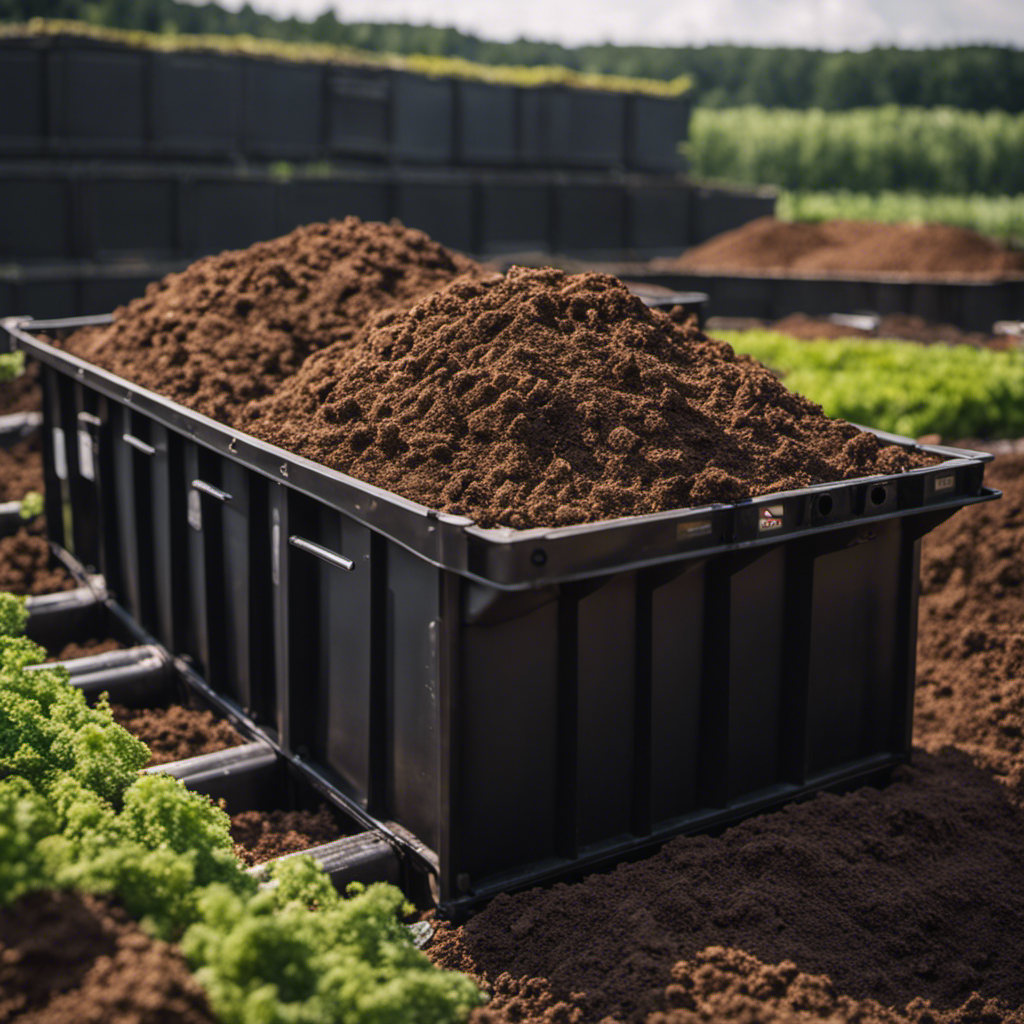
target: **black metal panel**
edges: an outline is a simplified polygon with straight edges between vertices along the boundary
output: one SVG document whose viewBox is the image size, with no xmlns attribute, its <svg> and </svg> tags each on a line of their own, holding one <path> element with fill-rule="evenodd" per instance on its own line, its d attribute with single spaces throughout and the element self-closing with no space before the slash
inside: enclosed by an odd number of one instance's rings
<svg viewBox="0 0 1024 1024">
<path fill-rule="evenodd" d="M 46 129 L 45 80 L 44 50 L 24 41 L 9 41 L 0 48 L 0 153 L 20 155 L 40 151 L 43 147 Z"/>
<path fill-rule="evenodd" d="M 322 152 L 325 121 L 324 110 L 325 70 L 323 66 L 291 64 L 267 60 L 253 60 L 245 63 L 243 85 L 243 137 L 246 154 L 265 157 L 316 158 Z"/>
<path fill-rule="evenodd" d="M 569 254 L 604 255 L 617 254 L 626 247 L 626 186 L 617 183 L 605 184 L 590 182 L 560 181 L 553 186 L 555 210 L 555 229 L 556 251 Z"/>
<path fill-rule="evenodd" d="M 178 235 L 179 217 L 177 184 L 173 176 L 155 173 L 150 177 L 139 176 L 88 178 L 79 184 L 82 225 L 84 232 L 83 253 L 93 259 L 137 257 L 169 258 L 176 255 L 180 245 Z"/>
<path fill-rule="evenodd" d="M 480 227 L 479 250 L 483 253 L 546 251 L 553 249 L 552 238 L 551 192 L 547 182 L 536 178 L 524 178 L 520 176 L 490 177 L 482 179 L 479 186 L 479 215 Z"/>
<path fill-rule="evenodd" d="M 154 151 L 161 154 L 191 156 L 232 156 L 241 153 L 241 118 L 242 62 L 237 58 L 225 58 L 213 54 L 157 53 L 153 55 L 151 106 L 152 144 Z"/>
<path fill-rule="evenodd" d="M 724 232 L 735 229 L 757 218 L 774 214 L 776 198 L 772 190 L 751 191 L 729 190 L 698 187 L 691 192 L 690 233 L 690 244 L 695 245 Z"/>
<path fill-rule="evenodd" d="M 459 163 L 493 166 L 515 164 L 517 155 L 517 88 L 467 80 L 460 80 L 455 83 L 455 140 L 456 158 Z"/>
<path fill-rule="evenodd" d="M 267 181 L 211 178 L 195 180 L 187 185 L 188 191 L 186 201 L 189 219 L 189 249 L 195 255 L 213 254 L 224 250 L 245 248 L 255 242 L 275 237 L 277 230 L 275 185 Z"/>
<path fill-rule="evenodd" d="M 328 180 L 306 179 L 293 179 L 280 187 L 277 231 L 283 234 L 299 226 L 353 215 L 368 221 L 387 221 L 390 217 L 390 189 L 385 181 L 358 178 L 332 179 Z"/>
<path fill-rule="evenodd" d="M 683 96 L 670 98 L 636 94 L 626 99 L 626 161 L 629 167 L 645 171 L 682 171 L 686 165 L 679 147 L 688 137 L 691 101 Z"/>
<path fill-rule="evenodd" d="M 72 43 L 53 51 L 49 58 L 49 94 L 50 146 L 56 153 L 79 153 L 87 155 L 126 154 L 142 154 L 146 147 L 146 122 L 145 99 L 147 84 L 149 55 L 145 53 L 97 48 Z"/>
<path fill-rule="evenodd" d="M 385 159 L 390 153 L 390 123 L 391 81 L 387 72 L 331 69 L 327 73 L 327 145 L 330 152 L 343 156 L 354 156 Z"/>
<path fill-rule="evenodd" d="M 449 79 L 435 79 L 404 72 L 396 72 L 392 78 L 391 138 L 391 158 L 397 162 L 448 165 L 452 164 L 454 149 L 454 83 Z"/>
<path fill-rule="evenodd" d="M 639 255 L 649 256 L 679 254 L 688 246 L 691 187 L 681 182 L 663 184 L 638 184 L 630 188 L 628 195 L 629 210 L 628 223 L 628 247 Z"/>
<path fill-rule="evenodd" d="M 6 173 L 0 180 L 3 199 L 0 203 L 0 261 L 14 262 L 37 259 L 65 260 L 75 255 L 72 233 L 70 181 L 63 174 L 34 172 Z"/>
<path fill-rule="evenodd" d="M 420 229 L 441 243 L 464 252 L 476 251 L 476 221 L 474 205 L 474 187 L 469 179 L 440 175 L 436 178 L 400 179 L 395 186 L 395 214 L 407 226 Z"/>
<path fill-rule="evenodd" d="M 617 169 L 625 165 L 626 97 L 620 94 L 595 90 L 552 87 L 541 91 L 545 98 L 545 135 L 547 163 L 552 166 L 571 168 Z"/>
</svg>

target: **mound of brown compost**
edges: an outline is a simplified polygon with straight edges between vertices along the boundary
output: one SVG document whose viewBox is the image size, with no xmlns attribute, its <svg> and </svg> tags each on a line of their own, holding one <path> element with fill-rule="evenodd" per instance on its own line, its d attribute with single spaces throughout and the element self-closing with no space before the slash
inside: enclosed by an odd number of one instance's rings
<svg viewBox="0 0 1024 1024">
<path fill-rule="evenodd" d="M 80 642 L 70 642 L 61 646 L 57 651 L 51 653 L 47 660 L 48 662 L 63 661 L 92 656 L 123 649 L 124 645 L 112 638 L 105 639 L 90 639 Z"/>
<path fill-rule="evenodd" d="M 245 811 L 232 815 L 230 829 L 237 856 L 250 867 L 275 858 L 299 852 L 340 838 L 342 832 L 329 808 L 323 803 L 316 812 L 304 810 Z"/>
<path fill-rule="evenodd" d="M 790 272 L 811 275 L 818 274 L 898 273 L 916 277 L 939 276 L 994 277 L 1024 273 L 1024 252 L 1007 248 L 971 230 L 943 225 L 884 224 L 850 221 L 833 221 L 816 224 L 783 222 L 766 216 L 715 237 L 669 261 L 658 261 L 659 265 L 703 271 Z"/>
<path fill-rule="evenodd" d="M 39 366 L 33 362 L 27 365 L 24 372 L 10 381 L 0 382 L 0 416 L 23 412 L 41 411 L 42 405 L 42 393 L 39 381 Z"/>
<path fill-rule="evenodd" d="M 358 350 L 342 342 L 315 354 L 266 401 L 251 406 L 242 427 L 277 445 L 432 508 L 473 517 L 481 525 L 519 528 L 574 524 L 720 502 L 876 473 L 898 473 L 930 461 L 926 456 L 883 444 L 847 423 L 826 417 L 819 406 L 789 391 L 762 365 L 646 306 L 613 276 L 516 267 L 503 276 L 455 282 L 406 311 L 379 315 Z"/>
<path fill-rule="evenodd" d="M 951 743 L 968 752 L 1008 784 L 1014 797 L 1024 803 L 1024 454 L 1000 455 L 986 470 L 985 483 L 1003 491 L 1002 500 L 966 508 L 928 535 L 923 543 L 915 728 L 917 741 L 932 749 Z"/>
<path fill-rule="evenodd" d="M 54 564 L 49 545 L 42 531 L 41 517 L 30 525 L 21 528 L 14 534 L 0 538 L 0 592 L 6 591 L 21 595 L 37 595 L 73 589 L 77 586 L 72 576 L 61 566 Z"/>
<path fill-rule="evenodd" d="M 440 966 L 468 970 L 498 992 L 491 1009 L 508 1021 L 537 1023 L 573 1020 L 634 1022 L 664 1008 L 668 984 L 698 985 L 703 967 L 685 969 L 691 980 L 672 975 L 673 966 L 715 946 L 742 951 L 768 964 L 795 963 L 803 973 L 828 976 L 833 992 L 899 1009 L 923 997 L 948 1017 L 919 1018 L 967 1020 L 960 1008 L 998 999 L 1001 1015 L 974 1020 L 1019 1020 L 1024 991 L 1024 819 L 1001 785 L 963 753 L 950 749 L 938 755 L 919 753 L 914 766 L 898 769 L 886 789 L 864 788 L 846 795 L 824 794 L 748 820 L 719 836 L 680 837 L 668 843 L 654 856 L 584 880 L 497 898 L 459 929 L 441 929 L 428 953 Z M 756 998 L 771 1005 L 773 988 L 761 987 Z M 742 1020 L 762 1021 L 761 1007 Z"/>
<path fill-rule="evenodd" d="M 29 491 L 42 492 L 44 487 L 42 461 L 38 437 L 24 439 L 7 448 L 0 447 L 0 502 L 20 501 Z"/>
<path fill-rule="evenodd" d="M 205 996 L 176 948 L 151 937 L 119 907 L 102 898 L 70 892 L 35 892 L 0 910 L 0 1022 L 17 1021 L 21 1024 L 214 1024 Z"/>
<path fill-rule="evenodd" d="M 371 313 L 394 305 L 405 305 L 461 275 L 478 273 L 477 265 L 431 240 L 426 234 L 398 224 L 367 223 L 351 216 L 344 220 L 303 226 L 280 238 L 200 260 L 182 272 L 150 285 L 144 296 L 115 311 L 111 326 L 83 329 L 65 341 L 66 348 L 74 354 L 225 423 L 234 425 L 245 402 L 264 396 L 297 370 L 307 355 L 329 344 L 352 345 Z"/>
<path fill-rule="evenodd" d="M 147 745 L 152 753 L 148 766 L 168 763 L 240 745 L 246 741 L 227 721 L 218 718 L 210 711 L 181 707 L 134 709 L 112 704 L 112 712 L 116 722 Z"/>
</svg>

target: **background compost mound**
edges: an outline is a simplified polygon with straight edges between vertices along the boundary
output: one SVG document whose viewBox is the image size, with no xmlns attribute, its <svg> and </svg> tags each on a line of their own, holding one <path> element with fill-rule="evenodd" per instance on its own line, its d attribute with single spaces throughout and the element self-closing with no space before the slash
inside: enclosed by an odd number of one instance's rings
<svg viewBox="0 0 1024 1024">
<path fill-rule="evenodd" d="M 574 1007 L 583 1022 L 643 1020 L 647 1014 L 664 1009 L 671 968 L 712 945 L 742 950 L 771 965 L 792 960 L 804 972 L 829 975 L 837 993 L 900 1008 L 923 996 L 943 1011 L 955 1011 L 979 992 L 982 1000 L 997 999 L 1008 1008 L 1003 1016 L 975 1019 L 1006 1020 L 1024 1001 L 1024 820 L 999 783 L 956 750 L 918 755 L 915 767 L 898 769 L 886 789 L 865 788 L 842 796 L 826 794 L 744 822 L 718 837 L 681 837 L 666 844 L 656 856 L 571 884 L 498 897 L 460 929 L 442 930 L 427 953 L 441 966 L 469 970 L 490 985 L 506 974 L 496 1010 L 519 1000 L 505 1020 L 564 1022 Z M 546 999 L 541 1014 L 523 1013 Z"/>
<path fill-rule="evenodd" d="M 17 1021 L 21 1024 L 215 1024 L 203 991 L 194 980 L 181 954 L 173 947 L 152 938 L 120 908 L 101 898 L 70 892 L 36 892 L 0 911 L 0 1022 Z"/>
<path fill-rule="evenodd" d="M 168 763 L 240 745 L 246 741 L 227 721 L 217 718 L 211 711 L 181 707 L 134 709 L 112 704 L 111 711 L 116 722 L 143 742 L 150 748 L 151 756 L 148 766 Z"/>
<path fill-rule="evenodd" d="M 613 276 L 512 268 L 505 277 L 457 281 L 408 310 L 378 315 L 358 350 L 343 342 L 315 354 L 269 398 L 248 408 L 242 427 L 284 448 L 431 507 L 472 517 L 482 525 L 520 528 L 572 524 L 721 502 L 876 473 L 896 473 L 930 461 L 926 456 L 883 444 L 847 423 L 826 417 L 819 406 L 789 391 L 763 366 L 646 306 Z"/>
<path fill-rule="evenodd" d="M 245 402 L 269 393 L 279 381 L 294 373 L 308 354 L 330 343 L 351 344 L 373 311 L 415 300 L 464 273 L 477 273 L 477 264 L 444 248 L 420 231 L 352 218 L 301 227 L 282 237 L 206 258 L 149 286 L 144 296 L 117 310 L 111 326 L 80 330 L 65 342 L 69 352 L 232 426 Z"/>
<path fill-rule="evenodd" d="M 933 749 L 950 742 L 967 751 L 1006 782 L 1014 796 L 1024 804 L 1024 454 L 1001 455 L 985 471 L 986 484 L 1004 491 L 1001 500 L 964 509 L 926 537 L 923 547 L 915 727 L 916 740 Z"/>
<path fill-rule="evenodd" d="M 327 805 L 321 804 L 317 811 L 303 810 L 245 811 L 232 815 L 230 829 L 237 856 L 247 865 L 253 866 L 277 857 L 295 853 L 338 839 L 343 833 Z"/>
<path fill-rule="evenodd" d="M 55 564 L 47 541 L 43 533 L 43 521 L 41 516 L 14 534 L 0 538 L 0 592 L 7 591 L 22 595 L 37 595 L 74 589 L 77 585 L 72 577 L 62 566 Z"/>
<path fill-rule="evenodd" d="M 899 273 L 916 277 L 932 275 L 953 276 L 993 276 L 1024 273 L 1024 252 L 1008 249 L 968 229 L 933 224 L 916 226 L 908 224 L 891 225 L 850 221 L 834 221 L 815 224 L 782 222 L 767 216 L 715 237 L 672 260 L 655 262 L 678 269 L 738 271 L 789 271 L 803 274 L 830 273 Z"/>
<path fill-rule="evenodd" d="M 42 457 L 38 435 L 17 442 L 9 448 L 0 448 L 0 502 L 20 501 L 29 491 L 43 492 L 44 487 Z"/>
</svg>

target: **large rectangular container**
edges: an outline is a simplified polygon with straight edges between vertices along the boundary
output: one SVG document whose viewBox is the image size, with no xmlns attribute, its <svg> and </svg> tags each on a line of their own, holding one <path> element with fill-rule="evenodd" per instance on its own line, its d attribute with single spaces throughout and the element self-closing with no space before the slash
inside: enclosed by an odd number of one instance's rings
<svg viewBox="0 0 1024 1024">
<path fill-rule="evenodd" d="M 45 52 L 41 46 L 27 43 L 22 40 L 0 42 L 0 127 L 0 152 L 3 156 L 41 153 L 44 149 L 47 126 Z"/>
<path fill-rule="evenodd" d="M 121 602 L 227 707 L 234 709 L 304 774 L 329 787 L 346 807 L 435 872 L 437 901 L 452 912 L 502 891 L 617 861 L 677 835 L 720 826 L 815 790 L 873 779 L 910 756 L 920 538 L 959 507 L 999 496 L 983 486 L 985 454 L 931 446 L 942 464 L 898 475 L 844 481 L 740 502 L 557 529 L 480 529 L 470 519 L 438 513 L 239 433 L 67 354 L 39 337 L 77 326 L 8 320 L 2 326 L 42 366 L 47 514 L 53 539 L 102 572 Z"/>
<path fill-rule="evenodd" d="M 323 155 L 325 134 L 325 69 L 322 65 L 297 64 L 274 60 L 261 59 L 246 61 L 243 76 L 242 111 L 242 130 L 245 153 L 250 156 L 268 158 L 315 159 Z"/>
<path fill-rule="evenodd" d="M 389 135 L 391 118 L 390 109 L 391 79 L 386 71 L 352 69 L 330 69 L 327 73 L 327 144 L 331 154 L 355 157 L 385 159 L 390 151 Z"/>
</svg>

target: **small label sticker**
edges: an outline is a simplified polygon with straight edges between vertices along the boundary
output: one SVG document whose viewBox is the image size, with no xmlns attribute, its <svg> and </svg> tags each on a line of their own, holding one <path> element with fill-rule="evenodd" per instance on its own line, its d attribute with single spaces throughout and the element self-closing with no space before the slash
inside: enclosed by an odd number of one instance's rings
<svg viewBox="0 0 1024 1024">
<path fill-rule="evenodd" d="M 200 493 L 194 488 L 190 488 L 187 501 L 187 519 L 190 527 L 197 531 L 202 531 L 202 509 Z"/>
<path fill-rule="evenodd" d="M 68 476 L 67 456 L 65 435 L 63 429 L 59 427 L 54 427 L 52 432 L 53 436 L 53 448 L 54 470 L 57 477 L 62 480 L 66 480 Z"/>
<path fill-rule="evenodd" d="M 78 428 L 78 446 L 79 470 L 82 477 L 90 481 L 95 481 L 94 441 L 89 430 L 85 428 Z"/>
<path fill-rule="evenodd" d="M 677 540 L 689 540 L 710 535 L 712 528 L 711 520 L 700 520 L 686 523 L 681 523 L 677 525 Z"/>
<path fill-rule="evenodd" d="M 955 482 L 955 474 L 950 474 L 942 477 L 936 477 L 934 483 L 935 492 L 953 489 Z"/>
<path fill-rule="evenodd" d="M 784 512 L 784 507 L 780 505 L 761 507 L 759 518 L 759 532 L 762 532 L 781 528 L 783 524 Z"/>
</svg>

